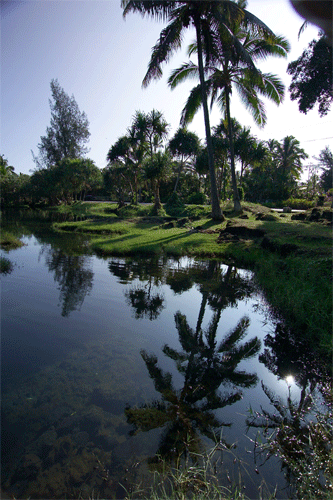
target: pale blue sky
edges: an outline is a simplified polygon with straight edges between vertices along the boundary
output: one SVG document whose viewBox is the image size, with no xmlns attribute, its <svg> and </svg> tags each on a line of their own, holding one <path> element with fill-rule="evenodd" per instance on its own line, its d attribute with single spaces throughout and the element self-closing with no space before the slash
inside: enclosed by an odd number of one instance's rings
<svg viewBox="0 0 333 500">
<path fill-rule="evenodd" d="M 81 110 L 87 114 L 91 133 L 88 156 L 93 159 L 99 168 L 106 166 L 106 155 L 111 145 L 126 131 L 136 110 L 148 112 L 154 108 L 163 112 L 166 119 L 171 125 L 170 138 L 179 126 L 180 113 L 194 82 L 188 82 L 171 91 L 166 84 L 166 80 L 172 70 L 186 60 L 185 48 L 193 38 L 193 34 L 189 34 L 184 44 L 184 50 L 176 54 L 164 68 L 164 76 L 160 81 L 151 83 L 147 89 L 141 89 L 142 78 L 145 74 L 152 49 L 164 24 L 147 18 L 143 19 L 137 14 L 130 14 L 124 21 L 119 0 L 27 0 L 20 2 L 10 0 L 1 4 L 1 152 L 15 168 L 16 172 L 30 173 L 35 168 L 30 151 L 38 152 L 37 145 L 50 122 L 50 81 L 56 77 L 68 95 L 73 94 Z M 232 113 L 243 125 L 251 126 L 253 134 L 262 139 L 274 138 L 280 140 L 287 135 L 294 135 L 310 156 L 317 155 L 328 144 L 333 150 L 332 125 L 333 110 L 326 117 L 320 118 L 316 108 L 306 115 L 299 113 L 297 103 L 291 102 L 287 91 L 285 102 L 279 107 L 267 102 L 268 123 L 264 129 L 258 129 L 247 111 L 234 99 L 232 103 Z M 248 10 L 264 21 L 275 33 L 285 36 L 293 46 L 287 61 L 271 58 L 261 69 L 278 74 L 288 87 L 291 77 L 285 73 L 288 62 L 297 58 L 310 41 L 317 36 L 317 27 L 309 26 L 298 41 L 297 36 L 302 20 L 293 10 L 288 0 L 248 0 Z M 200 110 L 190 128 L 204 139 L 203 115 Z M 212 125 L 217 124 L 222 116 L 216 108 L 212 113 Z"/>
</svg>

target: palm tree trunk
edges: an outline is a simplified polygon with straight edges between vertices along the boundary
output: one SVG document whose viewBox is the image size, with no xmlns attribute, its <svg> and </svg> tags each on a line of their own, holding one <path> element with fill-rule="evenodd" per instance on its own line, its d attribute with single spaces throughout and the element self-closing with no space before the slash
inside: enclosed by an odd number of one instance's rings
<svg viewBox="0 0 333 500">
<path fill-rule="evenodd" d="M 234 204 L 234 212 L 240 212 L 242 211 L 237 184 L 236 174 L 235 170 L 234 151 L 233 134 L 232 129 L 232 125 L 230 115 L 230 97 L 228 89 L 226 89 L 226 106 L 228 125 L 228 129 L 230 148 L 231 167 L 232 181 L 233 192 Z"/>
<path fill-rule="evenodd" d="M 183 161 L 181 160 L 179 168 L 177 174 L 177 176 L 174 188 L 173 193 L 176 193 L 179 180 L 180 176 L 183 166 Z"/>
<path fill-rule="evenodd" d="M 208 156 L 209 172 L 210 176 L 211 192 L 212 214 L 213 220 L 219 220 L 223 221 L 224 217 L 221 210 L 217 188 L 214 164 L 213 150 L 208 109 L 207 98 L 204 75 L 203 60 L 201 36 L 201 27 L 200 18 L 195 22 L 197 42 L 198 54 L 198 64 L 201 88 L 202 102 L 204 112 L 204 116 L 206 137 Z"/>
</svg>

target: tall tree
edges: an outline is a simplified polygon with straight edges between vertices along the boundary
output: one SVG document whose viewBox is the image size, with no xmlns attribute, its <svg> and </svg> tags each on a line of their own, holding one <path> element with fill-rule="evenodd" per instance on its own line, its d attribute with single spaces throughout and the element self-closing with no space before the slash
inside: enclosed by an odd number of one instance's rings
<svg viewBox="0 0 333 500">
<path fill-rule="evenodd" d="M 243 11 L 233 2 L 226 0 L 220 2 L 212 1 L 202 1 L 192 0 L 167 2 L 156 0 L 122 0 L 121 4 L 124 9 L 124 17 L 130 12 L 139 12 L 142 16 L 147 15 L 167 18 L 169 23 L 162 31 L 159 39 L 153 49 L 151 58 L 146 75 L 143 81 L 143 86 L 147 86 L 152 79 L 160 78 L 162 74 L 161 65 L 169 60 L 170 56 L 177 50 L 181 48 L 184 31 L 191 27 L 195 28 L 198 47 L 198 64 L 200 77 L 206 136 L 211 187 L 212 215 L 214 220 L 223 220 L 216 183 L 210 125 L 204 76 L 203 51 L 203 42 L 207 50 L 213 32 L 220 26 L 225 26 L 225 17 L 223 9 L 224 4 L 228 4 L 233 15 L 238 17 L 244 15 Z M 208 51 L 205 59 L 209 59 Z"/>
<path fill-rule="evenodd" d="M 332 89 L 333 77 L 333 69 L 332 65 L 333 57 L 332 46 L 328 41 L 327 37 L 323 35 L 317 40 L 312 40 L 308 47 L 296 61 L 292 61 L 288 66 L 287 71 L 292 77 L 292 81 L 289 89 L 291 100 L 297 100 L 300 111 L 305 114 L 317 104 L 320 117 L 328 114 L 333 97 Z"/>
<path fill-rule="evenodd" d="M 219 29 L 209 41 L 209 48 L 204 47 L 204 54 L 209 50 L 210 58 L 206 59 L 206 63 L 204 68 L 206 93 L 211 96 L 211 106 L 216 101 L 225 115 L 228 130 L 233 191 L 234 197 L 234 211 L 241 212 L 241 207 L 236 179 L 234 145 L 232 123 L 230 111 L 230 101 L 233 85 L 238 92 L 242 101 L 251 113 L 256 123 L 260 126 L 264 126 L 267 119 L 264 104 L 259 96 L 269 97 L 278 105 L 282 102 L 284 95 L 284 87 L 281 81 L 274 75 L 262 72 L 257 68 L 256 63 L 270 55 L 286 57 L 289 47 L 288 42 L 282 37 L 276 36 L 256 18 L 254 19 L 248 14 L 241 17 L 229 16 L 225 26 L 230 29 Z M 169 79 L 169 83 L 172 89 L 185 79 L 199 76 L 200 84 L 193 88 L 188 99 L 182 114 L 182 125 L 190 122 L 198 109 L 203 104 L 202 97 L 202 80 L 200 74 L 200 68 L 191 61 L 174 70 Z M 189 47 L 189 55 L 199 51 L 199 44 L 194 44 Z M 246 5 L 245 0 L 238 0 L 239 7 L 243 9 Z"/>
<path fill-rule="evenodd" d="M 189 160 L 198 154 L 200 150 L 200 140 L 196 134 L 183 128 L 179 128 L 176 132 L 174 136 L 169 142 L 169 149 L 173 155 L 179 159 L 179 166 L 176 180 L 174 188 L 174 193 L 176 192 L 181 172 Z"/>
<path fill-rule="evenodd" d="M 51 121 L 49 126 L 46 131 L 46 135 L 41 137 L 41 141 L 38 145 L 39 157 L 34 157 L 37 166 L 44 166 L 48 167 L 58 164 L 63 158 L 72 158 L 70 159 L 82 158 L 87 152 L 86 144 L 90 136 L 88 119 L 85 113 L 80 111 L 74 96 L 70 97 L 65 93 L 64 89 L 60 87 L 58 80 L 52 79 L 51 84 L 52 100 L 49 101 L 51 112 Z"/>
<path fill-rule="evenodd" d="M 154 209 L 157 215 L 162 206 L 161 204 L 159 190 L 161 181 L 167 179 L 171 172 L 171 159 L 168 150 L 162 151 L 158 151 L 153 154 L 152 158 L 148 159 L 146 164 L 145 169 L 146 178 L 152 181 L 154 188 Z"/>
<path fill-rule="evenodd" d="M 293 189 L 296 185 L 296 180 L 299 179 L 302 171 L 302 160 L 309 158 L 304 149 L 300 148 L 300 143 L 294 136 L 286 136 L 281 142 L 273 141 L 270 143 L 274 167 L 275 167 L 276 183 L 278 187 L 278 199 L 288 199 L 291 194 Z"/>
<path fill-rule="evenodd" d="M 9 165 L 8 160 L 3 156 L 5 155 L 0 155 L 0 174 L 1 176 L 5 176 L 13 174 L 16 175 L 14 171 L 14 167 Z"/>
<path fill-rule="evenodd" d="M 333 153 L 327 145 L 320 153 L 318 158 L 314 158 L 318 161 L 319 166 L 323 171 L 323 172 L 320 178 L 320 184 L 322 188 L 325 192 L 333 188 L 333 179 L 332 175 L 333 167 Z"/>
</svg>

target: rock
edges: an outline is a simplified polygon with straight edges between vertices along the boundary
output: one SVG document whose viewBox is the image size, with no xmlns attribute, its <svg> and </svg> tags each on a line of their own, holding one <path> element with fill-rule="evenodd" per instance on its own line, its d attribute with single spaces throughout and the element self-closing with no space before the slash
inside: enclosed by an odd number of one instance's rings
<svg viewBox="0 0 333 500">
<path fill-rule="evenodd" d="M 304 213 L 297 213 L 291 216 L 291 220 L 297 220 L 304 221 L 306 218 L 306 214 Z"/>
<path fill-rule="evenodd" d="M 327 220 L 331 222 L 332 222 L 333 218 L 333 212 L 331 211 L 323 211 L 322 216 L 322 218 Z"/>
</svg>

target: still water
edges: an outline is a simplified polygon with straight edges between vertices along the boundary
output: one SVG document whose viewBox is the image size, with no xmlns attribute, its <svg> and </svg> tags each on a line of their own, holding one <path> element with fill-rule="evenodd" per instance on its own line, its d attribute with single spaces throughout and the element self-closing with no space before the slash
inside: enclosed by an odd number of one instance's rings
<svg viewBox="0 0 333 500">
<path fill-rule="evenodd" d="M 24 247 L 5 253 L 13 265 L 12 273 L 2 276 L 1 342 L 2 434 L 2 489 L 17 498 L 122 498 L 140 481 L 147 485 L 158 455 L 170 463 L 178 457 L 210 450 L 219 439 L 222 443 L 217 470 L 221 483 L 228 487 L 234 481 L 251 498 L 259 498 L 259 491 L 272 492 L 277 484 L 279 498 L 288 498 L 290 491 L 279 461 L 275 456 L 266 461 L 256 455 L 253 442 L 258 430 L 247 426 L 250 411 L 276 411 L 267 394 L 287 399 L 289 393 L 297 402 L 308 382 L 302 379 L 290 347 L 288 352 L 276 342 L 277 321 L 272 317 L 260 291 L 254 287 L 252 273 L 217 261 L 161 258 L 103 259 L 91 254 L 83 235 L 55 235 L 44 225 L 15 223 L 11 228 L 25 243 Z"/>
</svg>

